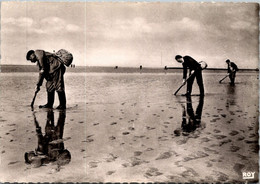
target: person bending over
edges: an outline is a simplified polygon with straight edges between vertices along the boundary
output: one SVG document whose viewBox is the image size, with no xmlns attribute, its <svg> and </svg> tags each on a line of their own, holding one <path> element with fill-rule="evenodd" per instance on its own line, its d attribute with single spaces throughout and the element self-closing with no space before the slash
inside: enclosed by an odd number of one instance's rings
<svg viewBox="0 0 260 184">
<path fill-rule="evenodd" d="M 229 76 L 231 82 L 229 83 L 232 85 L 236 84 L 235 83 L 236 71 L 237 73 L 238 69 L 237 65 L 233 62 L 231 62 L 228 58 L 226 61 L 227 64 L 227 68 Z"/>
<path fill-rule="evenodd" d="M 185 56 L 183 57 L 180 55 L 176 55 L 175 58 L 175 60 L 183 65 L 183 83 L 187 82 L 187 91 L 185 95 L 188 96 L 190 96 L 192 92 L 192 88 L 195 77 L 196 78 L 198 86 L 199 86 L 200 94 L 200 96 L 204 96 L 204 88 L 202 74 L 202 70 L 201 66 L 196 60 L 189 56 Z M 187 74 L 187 69 L 189 69 L 189 77 L 187 81 L 186 82 Z"/>
<path fill-rule="evenodd" d="M 31 50 L 27 52 L 26 58 L 27 60 L 37 64 L 39 68 L 39 74 L 38 81 L 36 87 L 36 91 L 38 92 L 39 91 L 44 79 L 48 82 L 46 82 L 47 98 L 47 104 L 43 105 L 40 105 L 39 108 L 52 108 L 54 103 L 55 91 L 58 93 L 59 101 L 60 103 L 57 109 L 66 109 L 66 97 L 65 93 L 64 76 L 63 78 L 66 69 L 64 65 L 60 62 L 58 57 L 54 54 L 43 50 Z"/>
</svg>

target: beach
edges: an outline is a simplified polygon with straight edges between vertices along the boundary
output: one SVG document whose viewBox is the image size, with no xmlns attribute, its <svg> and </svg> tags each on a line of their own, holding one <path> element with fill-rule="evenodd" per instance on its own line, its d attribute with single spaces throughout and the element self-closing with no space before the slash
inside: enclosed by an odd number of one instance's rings
<svg viewBox="0 0 260 184">
<path fill-rule="evenodd" d="M 30 107 L 33 96 L 38 74 L 36 72 L 24 73 L 15 72 L 13 73 L 0 73 L 0 120 L 1 124 L 0 135 L 0 182 L 182 182 L 258 182 L 258 127 L 258 72 L 238 72 L 235 86 L 230 86 L 228 77 L 222 83 L 218 81 L 224 77 L 226 73 L 208 72 L 203 74 L 205 97 L 201 99 L 196 81 L 193 86 L 193 94 L 190 99 L 180 95 L 185 93 L 186 85 L 182 88 L 176 96 L 172 95 L 182 83 L 182 73 L 77 73 L 66 72 L 65 77 L 65 85 L 67 100 L 67 109 L 65 115 L 62 140 L 66 149 L 70 152 L 71 156 L 70 162 L 62 165 L 52 162 L 40 165 L 25 164 L 24 154 L 37 148 L 38 142 L 35 123 L 36 118 L 44 136 L 49 110 L 37 108 L 38 106 L 46 103 L 46 93 L 44 84 L 36 98 L 33 112 Z M 182 129 L 184 112 L 189 110 L 184 117 L 190 116 L 190 112 L 196 113 L 201 106 L 201 123 L 187 133 Z M 62 114 L 59 110 L 54 109 L 53 112 L 55 125 Z M 244 172 L 254 172 L 254 177 L 250 179 L 243 179 Z M 58 98 L 56 94 L 54 108 L 58 105 Z"/>
</svg>

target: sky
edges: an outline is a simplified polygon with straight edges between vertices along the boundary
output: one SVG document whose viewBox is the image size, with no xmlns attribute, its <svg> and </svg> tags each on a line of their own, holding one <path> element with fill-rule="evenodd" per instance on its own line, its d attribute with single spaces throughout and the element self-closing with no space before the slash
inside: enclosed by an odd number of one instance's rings
<svg viewBox="0 0 260 184">
<path fill-rule="evenodd" d="M 166 66 L 181 67 L 174 59 L 175 55 L 188 55 L 199 61 L 205 61 L 210 68 L 226 68 L 225 60 L 229 59 L 237 64 L 239 68 L 258 68 L 259 52 L 259 8 L 257 3 L 226 3 L 172 2 L 57 2 L 23 2 L 1 2 L 1 64 L 30 64 L 25 58 L 27 51 L 31 49 L 42 49 L 51 52 L 56 51 L 62 48 L 71 52 L 74 57 L 73 63 L 77 66 L 109 66 L 152 67 L 162 67 Z"/>
</svg>

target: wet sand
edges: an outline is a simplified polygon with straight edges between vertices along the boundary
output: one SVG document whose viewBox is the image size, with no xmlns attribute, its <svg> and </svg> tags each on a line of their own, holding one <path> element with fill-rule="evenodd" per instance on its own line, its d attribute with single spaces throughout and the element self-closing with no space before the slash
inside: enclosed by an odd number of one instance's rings
<svg viewBox="0 0 260 184">
<path fill-rule="evenodd" d="M 64 145 L 71 155 L 71 160 L 68 164 L 60 166 L 55 163 L 42 164 L 39 168 L 24 162 L 24 153 L 35 150 L 38 145 L 34 120 L 35 116 L 44 133 L 48 112 L 35 106 L 45 103 L 46 96 L 44 86 L 38 95 L 35 104 L 34 116 L 29 106 L 32 99 L 37 74 L 13 73 L 15 74 L 0 74 L 1 79 L 0 140 L 0 151 L 1 155 L 0 174 L 0 182 L 183 182 L 246 182 L 242 177 L 242 172 L 255 172 L 255 178 L 247 181 L 252 182 L 258 182 L 258 81 L 256 73 L 238 73 L 236 86 L 230 86 L 227 79 L 221 85 L 217 82 L 223 77 L 215 73 L 204 74 L 204 82 L 206 94 L 203 100 L 201 123 L 192 131 L 188 133 L 182 130 L 183 110 L 192 105 L 194 114 L 200 101 L 199 96 L 192 96 L 191 100 L 179 95 L 175 97 L 173 94 L 180 84 L 181 80 L 181 74 L 89 74 L 65 74 L 65 80 L 68 105 L 64 127 L 63 137 Z M 54 119 L 57 124 L 60 111 L 54 110 Z M 195 81 L 193 93 L 198 95 L 198 88 Z M 56 95 L 55 108 L 58 104 L 58 99 Z M 178 93 L 185 93 L 185 88 Z M 179 135 L 173 132 L 178 129 Z"/>
</svg>

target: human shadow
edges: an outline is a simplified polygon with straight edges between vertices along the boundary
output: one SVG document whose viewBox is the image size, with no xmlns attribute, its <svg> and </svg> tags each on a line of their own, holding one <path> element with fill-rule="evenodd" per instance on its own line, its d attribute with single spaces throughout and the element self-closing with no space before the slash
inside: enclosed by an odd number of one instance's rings
<svg viewBox="0 0 260 184">
<path fill-rule="evenodd" d="M 192 100 L 190 96 L 187 96 L 186 99 L 186 108 L 182 103 L 182 119 L 181 128 L 176 128 L 178 129 L 174 130 L 174 134 L 179 137 L 182 133 L 183 136 L 186 136 L 193 132 L 198 128 L 201 127 L 201 119 L 204 102 L 204 96 L 200 96 L 198 105 L 196 109 L 195 114 L 194 112 L 192 104 Z"/>
<path fill-rule="evenodd" d="M 66 149 L 65 150 L 63 139 L 64 126 L 66 117 L 66 111 L 64 110 L 59 111 L 59 116 L 57 121 L 57 125 L 55 127 L 54 118 L 54 113 L 52 109 L 51 109 L 47 111 L 47 119 L 45 127 L 45 133 L 43 136 L 42 130 L 40 126 L 38 121 L 37 121 L 35 113 L 33 113 L 37 136 L 38 141 L 38 145 L 35 151 L 31 151 L 24 153 L 25 163 L 32 165 L 34 167 L 38 167 L 51 163 L 55 164 L 59 167 L 68 164 L 71 160 L 71 156 L 70 152 Z"/>
</svg>

